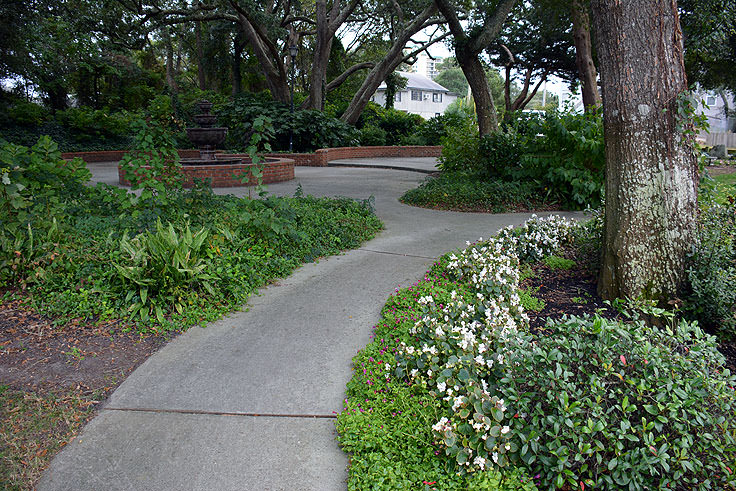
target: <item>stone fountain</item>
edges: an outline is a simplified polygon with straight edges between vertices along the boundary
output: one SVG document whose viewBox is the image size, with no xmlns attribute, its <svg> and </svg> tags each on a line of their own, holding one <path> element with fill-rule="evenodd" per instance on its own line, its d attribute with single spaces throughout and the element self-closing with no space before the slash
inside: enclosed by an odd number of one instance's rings
<svg viewBox="0 0 736 491">
<path fill-rule="evenodd" d="M 256 184 L 257 180 L 252 174 L 253 163 L 247 154 L 226 154 L 217 152 L 216 147 L 224 142 L 228 129 L 224 127 L 215 127 L 216 116 L 210 113 L 213 104 L 204 100 L 197 104 L 201 112 L 193 117 L 198 127 L 186 128 L 187 137 L 199 148 L 199 158 L 180 158 L 182 181 L 183 187 L 192 187 L 196 181 L 208 181 L 213 188 L 232 187 Z M 284 158 L 266 157 L 261 165 L 263 183 L 270 183 L 294 179 L 294 160 Z M 118 165 L 119 184 L 127 186 L 131 184 L 127 180 L 122 166 Z"/>
<path fill-rule="evenodd" d="M 199 126 L 191 128 L 186 128 L 186 132 L 188 139 L 198 147 L 200 154 L 200 158 L 189 158 L 181 159 L 181 165 L 198 165 L 231 164 L 242 161 L 237 158 L 228 158 L 224 156 L 216 156 L 216 147 L 224 142 L 228 129 L 227 127 L 214 127 L 216 120 L 216 116 L 210 113 L 213 103 L 202 99 L 197 105 L 201 113 L 192 117 Z"/>
</svg>

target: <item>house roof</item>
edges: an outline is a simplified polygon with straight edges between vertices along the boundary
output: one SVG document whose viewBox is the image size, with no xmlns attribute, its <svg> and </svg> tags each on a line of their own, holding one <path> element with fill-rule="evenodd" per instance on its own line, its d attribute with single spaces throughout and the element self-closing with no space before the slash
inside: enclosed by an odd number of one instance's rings
<svg viewBox="0 0 736 491">
<path fill-rule="evenodd" d="M 397 74 L 407 79 L 407 85 L 406 89 L 410 90 L 412 89 L 429 90 L 448 93 L 450 92 L 449 90 L 437 83 L 427 77 L 415 72 L 408 72 L 398 71 Z M 378 89 L 379 90 L 385 90 L 386 88 L 385 82 L 382 82 Z"/>
</svg>

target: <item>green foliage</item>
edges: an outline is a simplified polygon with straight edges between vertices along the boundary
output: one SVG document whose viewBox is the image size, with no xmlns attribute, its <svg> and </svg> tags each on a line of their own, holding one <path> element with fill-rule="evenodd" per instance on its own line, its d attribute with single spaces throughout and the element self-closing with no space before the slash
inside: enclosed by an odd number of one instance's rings
<svg viewBox="0 0 736 491">
<path fill-rule="evenodd" d="M 436 116 L 424 122 L 419 128 L 417 133 L 421 138 L 423 145 L 437 145 L 445 139 L 451 130 L 466 128 L 472 125 L 473 118 L 465 113 L 459 111 L 457 112 L 450 112 L 440 116 Z"/>
<path fill-rule="evenodd" d="M 551 269 L 556 270 L 568 270 L 574 267 L 576 263 L 574 261 L 554 255 L 543 257 L 542 262 L 546 265 Z"/>
<path fill-rule="evenodd" d="M 16 280 L 24 284 L 43 277 L 43 266 L 54 258 L 54 241 L 61 235 L 56 217 L 61 216 L 65 201 L 72 199 L 82 192 L 91 175 L 81 160 L 64 161 L 55 143 L 49 137 L 42 137 L 31 149 L 7 143 L 0 146 L 0 240 L 0 281 Z"/>
<path fill-rule="evenodd" d="M 136 115 L 125 112 L 112 113 L 102 110 L 97 110 L 87 107 L 78 107 L 56 112 L 55 118 L 61 126 L 65 128 L 74 139 L 80 142 L 99 141 L 111 140 L 116 141 L 125 136 L 129 136 L 130 126 Z"/>
<path fill-rule="evenodd" d="M 538 287 L 535 289 L 519 289 L 518 293 L 520 300 L 521 305 L 525 311 L 538 312 L 544 309 L 546 304 L 543 300 L 536 297 L 534 295 L 538 289 Z"/>
<path fill-rule="evenodd" d="M 49 117 L 49 111 L 41 105 L 24 101 L 18 101 L 8 109 L 7 116 L 9 120 L 8 122 L 28 126 L 38 126 L 45 122 Z"/>
<path fill-rule="evenodd" d="M 365 125 L 360 131 L 360 146 L 385 146 L 387 141 L 387 132 L 381 128 L 371 125 Z"/>
<path fill-rule="evenodd" d="M 476 175 L 480 179 L 496 179 L 524 182 L 534 187 L 538 195 L 544 196 L 545 201 L 556 201 L 566 207 L 581 208 L 600 204 L 603 192 L 604 156 L 602 119 L 600 114 L 586 115 L 552 112 L 541 118 L 533 116 L 521 118 L 501 132 L 479 138 L 469 121 L 464 127 L 452 129 L 444 140 L 440 168 L 446 171 L 461 171 Z"/>
<path fill-rule="evenodd" d="M 182 179 L 178 154 L 173 137 L 166 127 L 149 118 L 148 120 L 137 120 L 130 126 L 134 133 L 135 143 L 134 148 L 125 155 L 119 164 L 124 173 L 125 179 L 131 183 L 132 190 L 143 189 L 138 199 L 144 203 L 156 196 L 165 202 L 168 191 L 182 188 Z"/>
<path fill-rule="evenodd" d="M 444 172 L 436 177 L 431 177 L 426 180 L 417 188 L 409 190 L 400 198 L 401 202 L 416 206 L 444 209 L 472 211 L 486 211 L 496 213 L 500 213 L 520 208 L 531 209 L 544 203 L 538 200 L 534 188 L 522 182 L 507 182 L 496 180 L 483 180 L 475 176 L 459 172 Z"/>
<path fill-rule="evenodd" d="M 438 166 L 442 171 L 449 172 L 463 172 L 475 174 L 479 174 L 479 163 L 481 158 L 479 145 L 480 141 L 474 121 L 469 118 L 462 120 L 462 124 L 448 128 L 446 137 L 441 140 L 442 144 L 442 154 L 439 160 Z"/>
<path fill-rule="evenodd" d="M 273 133 L 267 136 L 266 140 L 274 150 L 287 150 L 289 146 L 289 134 L 293 130 L 293 149 L 298 152 L 313 151 L 320 148 L 350 146 L 355 145 L 357 141 L 356 132 L 354 128 L 336 119 L 328 117 L 318 111 L 308 110 L 296 110 L 292 117 L 288 105 L 277 102 L 264 95 L 240 94 L 231 101 L 219 107 L 216 112 L 221 123 L 229 128 L 227 143 L 229 148 L 240 150 L 248 147 L 253 129 L 253 122 L 260 116 L 267 116 L 273 122 Z"/>
<path fill-rule="evenodd" d="M 218 279 L 206 272 L 207 265 L 203 257 L 208 232 L 204 227 L 193 234 L 187 223 L 183 230 L 176 230 L 170 222 L 166 228 L 157 219 L 155 231 L 146 232 L 130 239 L 125 234 L 120 241 L 121 260 L 113 266 L 128 289 L 124 301 L 130 304 L 129 311 L 132 317 L 139 316 L 144 323 L 154 314 L 159 323 L 164 323 L 164 308 L 173 306 L 178 313 L 182 315 L 185 305 L 184 300 L 191 295 L 193 290 L 205 289 L 209 294 L 215 294 L 210 281 Z"/>
<path fill-rule="evenodd" d="M 684 312 L 691 318 L 696 319 L 704 325 L 716 329 L 728 337 L 736 337 L 736 209 L 733 203 L 726 205 L 715 205 L 702 212 L 700 218 L 698 243 L 690 255 L 687 271 L 688 285 L 685 296 Z"/>
<path fill-rule="evenodd" d="M 579 486 L 580 481 L 591 487 L 642 489 L 686 486 L 691 489 L 722 489 L 734 484 L 733 472 L 726 467 L 733 465 L 735 443 L 732 416 L 736 403 L 733 391 L 734 378 L 723 367 L 724 360 L 716 348 L 715 339 L 704 334 L 697 326 L 685 323 L 663 329 L 649 327 L 642 322 L 625 323 L 596 318 L 570 318 L 546 326 L 551 334 L 538 338 L 519 336 L 509 352 L 510 359 L 503 377 L 492 381 L 519 417 L 514 420 L 511 432 L 519 447 L 512 456 L 534 473 L 540 473 L 544 486 Z"/>
<path fill-rule="evenodd" d="M 397 145 L 401 144 L 401 140 L 417 131 L 424 121 L 421 116 L 390 108 L 391 109 L 384 108 L 374 103 L 368 103 L 362 113 L 358 122 L 358 127 L 363 129 L 366 125 L 382 129 L 386 134 L 386 145 Z"/>
</svg>

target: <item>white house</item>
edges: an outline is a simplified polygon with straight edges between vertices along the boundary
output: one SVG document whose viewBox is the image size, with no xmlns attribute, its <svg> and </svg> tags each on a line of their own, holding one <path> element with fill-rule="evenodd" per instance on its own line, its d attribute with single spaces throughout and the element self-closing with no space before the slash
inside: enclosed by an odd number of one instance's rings
<svg viewBox="0 0 736 491">
<path fill-rule="evenodd" d="M 458 95 L 451 92 L 447 89 L 423 75 L 411 72 L 396 72 L 401 76 L 407 79 L 407 86 L 395 94 L 394 108 L 398 110 L 419 115 L 427 119 L 443 114 L 446 108 L 457 99 Z M 385 99 L 386 85 L 382 82 L 371 100 L 380 105 L 385 106 Z"/>
<path fill-rule="evenodd" d="M 725 96 L 728 102 L 728 106 L 726 106 L 722 96 L 716 92 L 704 91 L 695 91 L 693 95 L 698 103 L 697 112 L 703 112 L 707 119 L 710 133 L 728 132 L 732 132 L 736 131 L 736 122 L 733 117 L 728 117 L 726 113 L 726 107 L 733 111 L 736 102 L 732 94 L 725 92 Z"/>
</svg>

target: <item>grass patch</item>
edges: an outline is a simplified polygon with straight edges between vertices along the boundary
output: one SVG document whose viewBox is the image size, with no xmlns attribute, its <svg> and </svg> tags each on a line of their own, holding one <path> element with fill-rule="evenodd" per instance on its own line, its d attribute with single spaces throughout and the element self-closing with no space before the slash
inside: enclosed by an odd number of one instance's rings
<svg viewBox="0 0 736 491">
<path fill-rule="evenodd" d="M 542 259 L 543 263 L 553 270 L 568 270 L 572 268 L 576 265 L 575 261 L 574 261 L 554 255 L 550 255 Z"/>
<path fill-rule="evenodd" d="M 43 395 L 10 389 L 6 386 L 0 386 L 0 481 L 4 483 L 4 489 L 15 490 L 28 490 L 33 489 L 52 456 L 66 444 L 93 414 L 93 408 L 96 401 L 73 390 L 52 394 Z"/>
<path fill-rule="evenodd" d="M 498 180 L 489 180 L 478 176 L 460 172 L 444 172 L 436 177 L 431 177 L 426 180 L 417 188 L 407 191 L 399 200 L 404 203 L 415 206 L 448 210 L 465 211 L 474 211 L 498 213 L 510 211 L 541 209 L 547 209 L 556 205 L 540 198 L 534 185 L 520 182 L 506 182 Z"/>
</svg>

